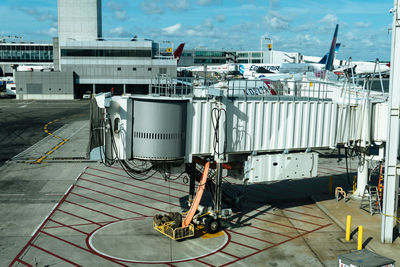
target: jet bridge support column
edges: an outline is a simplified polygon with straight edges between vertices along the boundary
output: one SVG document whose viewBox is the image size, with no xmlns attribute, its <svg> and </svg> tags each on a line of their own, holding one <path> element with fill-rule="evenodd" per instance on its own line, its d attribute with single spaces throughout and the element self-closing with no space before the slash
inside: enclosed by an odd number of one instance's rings
<svg viewBox="0 0 400 267">
<path fill-rule="evenodd" d="M 225 126 L 226 128 L 226 107 L 219 98 L 218 101 L 213 109 L 212 114 L 212 118 L 214 129 L 214 159 L 216 162 L 216 171 L 215 185 L 214 206 L 214 210 L 217 214 L 221 214 L 222 204 L 222 173 L 223 169 L 222 164 L 225 159 L 226 135 Z"/>
<path fill-rule="evenodd" d="M 361 158 L 358 164 L 357 175 L 357 189 L 354 195 L 361 197 L 362 197 L 363 194 L 366 186 L 368 182 L 368 175 L 369 171 L 368 166 L 368 162 L 366 158 L 365 160 L 365 154 L 362 159 Z"/>
<path fill-rule="evenodd" d="M 400 54 L 400 4 L 399 0 L 394 0 L 393 18 L 392 35 L 391 62 L 389 93 L 389 111 L 385 161 L 385 167 L 384 184 L 382 217 L 381 238 L 381 243 L 392 243 L 394 238 L 394 228 L 396 227 L 396 223 L 398 203 L 398 197 L 399 177 L 397 173 L 398 166 L 397 161 L 399 145 L 400 109 Z"/>
</svg>

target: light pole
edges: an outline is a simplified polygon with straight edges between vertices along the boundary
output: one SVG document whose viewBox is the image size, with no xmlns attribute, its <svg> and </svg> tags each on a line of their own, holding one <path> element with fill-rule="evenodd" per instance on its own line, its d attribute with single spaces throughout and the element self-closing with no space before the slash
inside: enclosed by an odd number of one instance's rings
<svg viewBox="0 0 400 267">
<path fill-rule="evenodd" d="M 260 50 L 262 54 L 263 52 L 263 42 L 264 40 L 269 41 L 267 45 L 268 49 L 270 52 L 269 63 L 273 63 L 273 50 L 272 52 L 273 46 L 273 40 L 271 38 L 267 37 L 263 37 L 265 36 L 261 37 L 260 44 Z"/>
</svg>

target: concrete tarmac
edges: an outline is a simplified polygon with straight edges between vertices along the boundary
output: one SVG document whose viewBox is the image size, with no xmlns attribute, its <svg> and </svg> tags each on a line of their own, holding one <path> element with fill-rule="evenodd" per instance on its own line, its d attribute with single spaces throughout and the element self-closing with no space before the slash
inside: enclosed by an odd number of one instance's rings
<svg viewBox="0 0 400 267">
<path fill-rule="evenodd" d="M 64 124 L 48 131 L 61 138 L 56 138 L 46 133 L 43 138 L 32 146 L 12 156 L 0 169 L 0 266 L 53 266 L 139 266 L 203 266 L 337 266 L 337 257 L 357 249 L 354 242 L 343 242 L 344 234 L 342 218 L 337 213 L 346 214 L 345 208 L 358 206 L 356 201 L 337 204 L 333 195 L 328 193 L 329 177 L 333 175 L 333 187 L 339 186 L 350 189 L 345 173 L 345 163 L 329 157 L 319 157 L 318 177 L 298 180 L 288 180 L 266 184 L 247 185 L 229 176 L 224 179 L 232 184 L 225 184 L 226 188 L 246 196 L 241 209 L 224 221 L 221 231 L 214 235 L 205 234 L 201 229 L 197 229 L 195 238 L 178 242 L 169 239 L 152 228 L 152 217 L 156 214 L 188 209 L 184 204 L 187 199 L 188 186 L 183 179 L 165 181 L 160 173 L 139 177 L 148 179 L 141 181 L 132 179 L 117 165 L 110 167 L 84 159 L 87 154 L 88 133 L 89 123 L 84 117 L 76 116 Z M 38 124 L 37 128 L 43 131 L 44 125 L 57 118 L 43 119 L 43 125 Z M 391 257 L 387 249 L 375 250 L 384 256 Z M 356 161 L 351 160 L 350 173 L 355 173 Z M 379 231 L 379 226 L 372 224 L 368 231 Z M 69 140 L 54 150 L 63 139 Z M 357 211 L 364 216 L 370 216 L 366 211 Z M 40 163 L 34 161 L 46 156 Z M 365 239 L 373 233 L 366 232 Z M 370 243 L 367 248 L 376 249 Z"/>
</svg>

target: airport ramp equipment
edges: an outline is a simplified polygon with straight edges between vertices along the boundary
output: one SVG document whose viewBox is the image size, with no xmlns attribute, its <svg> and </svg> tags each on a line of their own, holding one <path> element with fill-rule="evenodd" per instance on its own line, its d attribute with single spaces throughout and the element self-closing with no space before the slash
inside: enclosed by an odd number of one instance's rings
<svg viewBox="0 0 400 267">
<path fill-rule="evenodd" d="M 208 177 L 210 163 L 208 161 L 205 165 L 201 180 L 198 186 L 197 192 L 188 212 L 186 214 L 182 221 L 182 216 L 178 213 L 170 213 L 169 216 L 165 215 L 157 215 L 154 217 L 153 224 L 154 229 L 174 240 L 178 240 L 194 236 L 194 226 L 192 222 L 194 216 L 197 211 L 205 189 L 205 185 Z M 214 223 L 213 230 L 217 230 L 219 225 Z"/>
</svg>

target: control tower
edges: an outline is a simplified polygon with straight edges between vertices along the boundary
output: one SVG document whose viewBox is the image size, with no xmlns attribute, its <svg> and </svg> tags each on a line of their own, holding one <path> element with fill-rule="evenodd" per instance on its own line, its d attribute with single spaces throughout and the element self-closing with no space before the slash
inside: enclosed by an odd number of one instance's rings
<svg viewBox="0 0 400 267">
<path fill-rule="evenodd" d="M 102 37 L 102 17 L 101 0 L 58 0 L 58 32 L 60 40 L 92 41 L 94 41 Z"/>
</svg>

